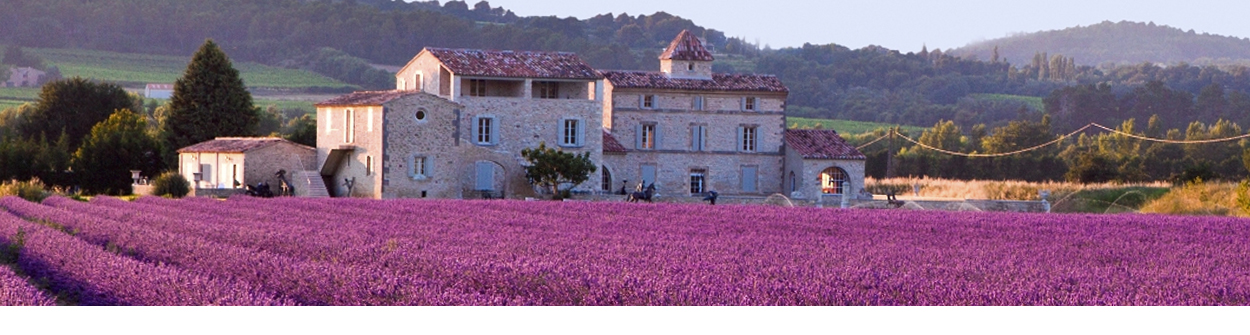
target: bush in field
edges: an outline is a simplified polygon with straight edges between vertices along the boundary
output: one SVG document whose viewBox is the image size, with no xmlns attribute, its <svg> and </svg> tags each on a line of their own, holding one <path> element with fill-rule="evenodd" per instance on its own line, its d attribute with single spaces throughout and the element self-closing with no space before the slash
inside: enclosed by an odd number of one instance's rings
<svg viewBox="0 0 1250 335">
<path fill-rule="evenodd" d="M 40 202 L 48 196 L 45 184 L 37 178 L 33 178 L 28 181 L 11 180 L 7 182 L 0 183 L 0 197 L 5 196 L 16 196 L 32 202 Z"/>
<path fill-rule="evenodd" d="M 190 183 L 181 175 L 174 171 L 170 171 L 162 174 L 152 181 L 153 189 L 153 195 L 174 198 L 180 198 L 186 196 L 190 190 Z"/>
<path fill-rule="evenodd" d="M 1226 215 L 1243 216 L 1248 214 L 1238 206 L 1239 198 L 1236 184 L 1207 182 L 1198 179 L 1181 186 L 1175 187 L 1169 192 L 1161 197 L 1150 202 L 1141 208 L 1142 212 L 1153 213 L 1195 215 Z"/>
</svg>

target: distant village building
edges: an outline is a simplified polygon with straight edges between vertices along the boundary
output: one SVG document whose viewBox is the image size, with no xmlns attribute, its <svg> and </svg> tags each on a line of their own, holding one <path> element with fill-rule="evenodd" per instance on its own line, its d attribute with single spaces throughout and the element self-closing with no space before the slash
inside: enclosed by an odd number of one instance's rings
<svg viewBox="0 0 1250 335">
<path fill-rule="evenodd" d="M 600 170 L 573 191 L 579 193 L 606 192 L 653 183 L 664 197 L 699 197 L 710 191 L 732 196 L 765 196 L 778 193 L 826 203 L 840 203 L 843 196 L 854 196 L 863 186 L 865 157 L 834 132 L 786 130 L 784 110 L 789 90 L 774 76 L 712 73 L 713 56 L 698 38 L 684 30 L 660 56 L 660 71 L 596 71 L 572 53 L 425 48 L 396 74 L 396 90 L 351 93 L 317 104 L 318 135 L 316 153 L 318 171 L 333 195 L 378 198 L 417 197 L 458 198 L 498 197 L 521 198 L 545 193 L 526 182 L 521 150 L 543 144 L 573 153 L 587 152 Z"/>
<path fill-rule="evenodd" d="M 8 79 L 3 82 L 3 87 L 38 87 L 42 79 L 46 74 L 45 72 L 29 67 L 15 67 L 10 69 L 10 75 Z"/>
<path fill-rule="evenodd" d="M 287 172 L 287 177 L 295 186 L 295 195 L 317 196 L 315 188 L 308 188 L 308 182 L 296 179 L 307 177 L 300 174 L 315 169 L 316 163 L 315 149 L 280 138 L 270 137 L 220 137 L 215 139 L 199 143 L 177 150 L 179 157 L 179 173 L 192 183 L 193 192 L 197 195 L 207 192 L 214 195 L 228 194 L 230 190 L 243 189 L 245 185 L 254 185 L 264 182 L 275 188 L 280 184 L 275 174 L 280 170 Z M 213 190 L 227 190 L 224 194 L 212 193 Z"/>
<path fill-rule="evenodd" d="M 173 93 L 174 85 L 172 84 L 166 84 L 150 83 L 145 86 L 144 95 L 146 98 L 155 99 L 170 99 Z"/>
</svg>

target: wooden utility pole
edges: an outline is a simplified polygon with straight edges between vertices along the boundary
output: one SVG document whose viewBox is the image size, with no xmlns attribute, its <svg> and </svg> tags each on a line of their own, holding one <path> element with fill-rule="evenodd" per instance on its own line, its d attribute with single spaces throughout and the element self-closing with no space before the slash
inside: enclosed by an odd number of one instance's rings
<svg viewBox="0 0 1250 335">
<path fill-rule="evenodd" d="M 887 178 L 893 178 L 895 174 L 893 159 L 894 155 L 895 135 L 897 132 L 897 126 L 890 128 L 889 132 L 890 137 L 887 152 L 887 160 L 886 164 L 887 164 L 885 176 Z"/>
</svg>

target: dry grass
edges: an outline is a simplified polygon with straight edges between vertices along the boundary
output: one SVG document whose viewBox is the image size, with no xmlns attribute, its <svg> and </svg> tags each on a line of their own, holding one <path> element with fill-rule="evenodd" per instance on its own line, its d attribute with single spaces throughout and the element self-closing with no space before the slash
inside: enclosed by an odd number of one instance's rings
<svg viewBox="0 0 1250 335">
<path fill-rule="evenodd" d="M 869 177 L 865 181 L 868 190 L 875 194 L 882 194 L 891 189 L 901 196 L 916 196 L 912 185 L 919 185 L 919 197 L 926 198 L 1016 200 L 1040 200 L 1039 191 L 1046 190 L 1050 192 L 1050 199 L 1060 199 L 1067 195 L 1084 190 L 1106 189 L 1132 187 L 1169 187 L 1169 184 L 1161 182 L 1137 184 L 1085 184 L 1062 182 L 1031 182 L 1021 181 L 959 180 L 920 178 L 892 178 L 879 180 Z"/>
<path fill-rule="evenodd" d="M 1142 212 L 1149 213 L 1193 215 L 1250 216 L 1237 205 L 1237 183 L 1225 182 L 1204 182 L 1200 181 L 1173 188 L 1170 192 L 1155 200 L 1148 203 L 1139 210 Z"/>
</svg>

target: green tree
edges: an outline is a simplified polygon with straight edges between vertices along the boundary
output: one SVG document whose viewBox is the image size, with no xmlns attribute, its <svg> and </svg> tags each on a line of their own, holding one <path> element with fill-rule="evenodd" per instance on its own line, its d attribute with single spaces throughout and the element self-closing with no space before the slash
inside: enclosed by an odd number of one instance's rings
<svg viewBox="0 0 1250 335">
<path fill-rule="evenodd" d="M 573 188 L 589 179 L 590 174 L 597 170 L 596 166 L 591 162 L 588 151 L 579 155 L 547 147 L 541 141 L 539 147 L 522 149 L 521 154 L 529 164 L 525 169 L 527 178 L 530 183 L 542 187 L 549 188 L 554 194 L 553 199 L 561 199 L 560 185 L 568 184 L 565 190 Z"/>
<path fill-rule="evenodd" d="M 160 158 L 161 148 L 159 141 L 148 134 L 144 118 L 128 109 L 123 109 L 116 112 L 105 121 L 93 127 L 89 136 L 73 157 L 72 165 L 80 184 L 85 192 L 93 194 L 108 194 L 117 195 L 130 193 L 131 175 L 130 170 L 141 170 L 143 175 L 153 176 L 165 168 Z"/>
<path fill-rule="evenodd" d="M 290 141 L 313 147 L 316 147 L 316 139 L 317 135 L 316 122 L 310 115 L 304 115 L 297 118 L 291 119 L 284 128 L 282 137 Z"/>
<path fill-rule="evenodd" d="M 28 138 L 36 138 L 41 136 L 52 137 L 57 136 L 63 132 L 68 136 L 70 150 L 76 150 L 84 138 L 91 130 L 94 125 L 106 119 L 116 110 L 133 108 L 134 102 L 129 94 L 117 84 L 95 83 L 82 78 L 76 77 L 69 79 L 56 81 L 43 86 L 34 109 L 25 115 L 21 133 Z"/>
<path fill-rule="evenodd" d="M 259 121 L 259 116 L 254 106 L 251 94 L 247 91 L 243 81 L 229 59 L 212 40 L 207 40 L 198 50 L 187 67 L 183 77 L 176 81 L 166 117 L 162 126 L 163 135 L 172 150 L 222 136 L 255 136 Z"/>
</svg>

